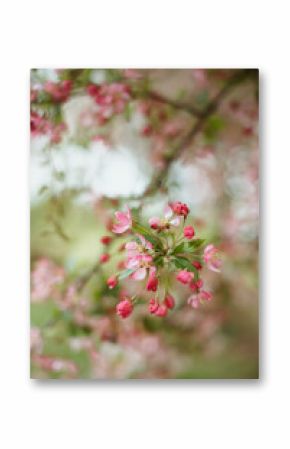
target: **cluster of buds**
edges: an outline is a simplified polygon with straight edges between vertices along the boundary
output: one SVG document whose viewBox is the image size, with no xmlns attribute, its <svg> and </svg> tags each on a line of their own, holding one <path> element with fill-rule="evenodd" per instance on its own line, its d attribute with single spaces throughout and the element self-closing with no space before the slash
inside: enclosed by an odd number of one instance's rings
<svg viewBox="0 0 290 449">
<path fill-rule="evenodd" d="M 196 238 L 193 226 L 185 224 L 190 211 L 186 204 L 179 202 L 175 202 L 167 205 L 163 218 L 155 217 L 149 218 L 149 226 L 144 226 L 134 219 L 128 205 L 125 211 L 119 211 L 115 213 L 115 222 L 111 230 L 116 234 L 128 234 L 128 240 L 124 246 L 126 253 L 125 259 L 122 264 L 125 269 L 112 276 L 107 280 L 107 284 L 110 289 L 115 288 L 122 279 L 129 278 L 138 282 L 143 282 L 145 291 L 154 293 L 154 297 L 149 300 L 148 309 L 149 313 L 159 317 L 165 317 L 169 311 L 175 307 L 175 300 L 170 291 L 175 280 L 189 288 L 190 294 L 187 303 L 194 308 L 207 301 L 212 300 L 212 294 L 203 288 L 203 281 L 200 274 L 204 264 L 212 271 L 220 272 L 221 264 L 217 248 L 213 244 L 205 245 L 205 240 Z M 123 318 L 130 316 L 137 301 L 135 297 L 124 297 L 117 305 L 116 310 L 118 315 Z M 103 236 L 102 241 L 106 245 L 107 237 Z"/>
<path fill-rule="evenodd" d="M 113 115 L 117 114 L 121 114 L 124 110 L 127 104 L 131 100 L 130 92 L 130 88 L 127 84 L 115 82 L 116 83 L 111 83 L 99 85 L 93 84 L 88 85 L 87 90 L 88 93 L 94 100 L 99 107 L 97 115 L 98 120 L 100 124 L 106 123 Z"/>
</svg>

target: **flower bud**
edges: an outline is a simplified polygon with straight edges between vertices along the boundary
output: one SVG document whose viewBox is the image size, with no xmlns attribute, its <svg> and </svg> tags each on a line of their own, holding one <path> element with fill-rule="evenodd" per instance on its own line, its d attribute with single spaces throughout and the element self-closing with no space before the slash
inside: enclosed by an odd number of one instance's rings
<svg viewBox="0 0 290 449">
<path fill-rule="evenodd" d="M 122 318 L 126 318 L 131 314 L 133 310 L 133 306 L 132 302 L 129 299 L 125 299 L 123 300 L 117 304 L 116 309 L 117 314 Z"/>
<path fill-rule="evenodd" d="M 110 236 L 102 236 L 100 240 L 100 242 L 104 245 L 109 245 L 111 243 L 112 239 L 112 237 Z"/>
<path fill-rule="evenodd" d="M 189 207 L 184 203 L 180 203 L 182 202 L 179 201 L 172 203 L 171 206 L 172 209 L 175 214 L 184 216 L 186 218 L 189 213 Z"/>
<path fill-rule="evenodd" d="M 195 234 L 194 228 L 191 226 L 186 226 L 183 231 L 184 235 L 185 238 L 189 239 L 189 240 L 193 238 Z"/>
<path fill-rule="evenodd" d="M 165 306 L 169 309 L 173 309 L 175 305 L 175 301 L 173 297 L 172 296 L 168 294 L 165 298 L 164 301 Z"/>
<path fill-rule="evenodd" d="M 186 270 L 181 270 L 176 277 L 176 279 L 180 282 L 184 284 L 187 284 L 193 279 L 194 275 L 193 273 L 189 272 Z"/>
<path fill-rule="evenodd" d="M 102 253 L 104 254 L 101 254 L 99 261 L 100 259 L 100 263 L 105 263 L 109 261 L 110 257 L 110 255 L 106 253 Z"/>
<path fill-rule="evenodd" d="M 113 289 L 117 284 L 118 282 L 118 278 L 116 276 L 112 276 L 107 279 L 107 287 L 108 285 L 109 289 Z"/>
<path fill-rule="evenodd" d="M 165 317 L 167 315 L 167 311 L 168 311 L 166 306 L 164 305 L 160 305 L 157 309 L 155 313 L 156 316 L 161 317 Z"/>
</svg>

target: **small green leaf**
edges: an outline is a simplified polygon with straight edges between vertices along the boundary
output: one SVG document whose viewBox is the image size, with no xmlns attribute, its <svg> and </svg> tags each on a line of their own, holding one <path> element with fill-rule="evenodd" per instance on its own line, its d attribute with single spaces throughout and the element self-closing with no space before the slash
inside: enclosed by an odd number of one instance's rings
<svg viewBox="0 0 290 449">
<path fill-rule="evenodd" d="M 188 248 L 192 249 L 196 250 L 195 249 L 199 248 L 205 243 L 205 239 L 195 239 L 187 243 Z"/>
<path fill-rule="evenodd" d="M 154 260 L 154 265 L 157 266 L 163 266 L 163 256 L 157 256 Z"/>
<path fill-rule="evenodd" d="M 123 271 L 119 274 L 118 278 L 121 280 L 126 278 L 135 271 L 132 269 L 128 269 Z"/>
<path fill-rule="evenodd" d="M 206 239 L 196 239 L 189 242 L 184 242 L 180 244 L 175 248 L 174 253 L 175 254 L 182 253 L 193 252 L 204 244 L 205 240 Z"/>
<path fill-rule="evenodd" d="M 142 235 L 151 243 L 157 248 L 160 247 L 160 242 L 157 236 L 156 238 L 149 230 L 138 223 L 134 223 L 133 228 L 134 231 Z"/>
<path fill-rule="evenodd" d="M 176 267 L 180 269 L 184 269 L 188 271 L 192 272 L 195 274 L 195 278 L 198 278 L 198 272 L 197 270 L 187 258 L 179 256 L 179 257 L 174 258 L 173 261 Z"/>
</svg>

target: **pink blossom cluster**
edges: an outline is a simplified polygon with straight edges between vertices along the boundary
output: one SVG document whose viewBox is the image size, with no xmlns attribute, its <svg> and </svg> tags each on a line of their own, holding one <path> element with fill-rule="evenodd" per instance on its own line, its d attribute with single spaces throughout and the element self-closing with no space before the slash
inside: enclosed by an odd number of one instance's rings
<svg viewBox="0 0 290 449">
<path fill-rule="evenodd" d="M 115 82 L 113 83 L 108 83 L 100 85 L 93 84 L 87 85 L 87 92 L 94 100 L 99 107 L 97 114 L 99 124 L 103 124 L 107 122 L 113 115 L 122 113 L 127 105 L 131 98 L 130 92 L 130 88 L 127 84 Z"/>
<path fill-rule="evenodd" d="M 201 277 L 201 270 L 205 264 L 212 271 L 219 272 L 221 268 L 221 261 L 218 250 L 213 244 L 204 245 L 204 239 L 197 239 L 194 227 L 186 223 L 190 210 L 188 206 L 178 200 L 165 207 L 164 217 L 150 217 L 149 222 L 149 227 L 142 226 L 137 219 L 133 218 L 130 208 L 126 206 L 125 211 L 116 211 L 115 216 L 115 222 L 112 227 L 112 231 L 118 235 L 127 233 L 129 241 L 124 244 L 126 258 L 121 264 L 123 270 L 107 278 L 107 288 L 112 289 L 118 286 L 119 281 L 127 277 L 138 282 L 143 282 L 143 292 L 153 292 L 155 296 L 150 298 L 148 305 L 148 310 L 150 314 L 160 317 L 165 317 L 175 306 L 177 302 L 171 293 L 174 280 L 188 287 L 192 291 L 187 302 L 195 309 L 205 302 L 211 301 L 213 297 L 211 292 L 204 289 L 204 283 Z M 130 316 L 139 299 L 136 295 L 132 297 L 125 295 L 116 306 L 116 313 L 124 319 Z M 108 240 L 108 236 L 103 236 L 102 241 L 105 245 Z"/>
<path fill-rule="evenodd" d="M 72 87 L 72 81 L 70 80 L 62 80 L 64 81 L 56 82 L 48 81 L 44 84 L 43 88 L 44 92 L 48 93 L 51 97 L 54 102 L 59 103 L 65 102 L 69 97 L 71 93 Z"/>
<path fill-rule="evenodd" d="M 60 142 L 63 133 L 66 129 L 66 125 L 63 123 L 56 124 L 44 116 L 40 115 L 36 111 L 31 111 L 30 122 L 31 136 L 33 137 L 39 135 L 45 135 L 49 136 L 51 143 L 56 144 Z"/>
</svg>

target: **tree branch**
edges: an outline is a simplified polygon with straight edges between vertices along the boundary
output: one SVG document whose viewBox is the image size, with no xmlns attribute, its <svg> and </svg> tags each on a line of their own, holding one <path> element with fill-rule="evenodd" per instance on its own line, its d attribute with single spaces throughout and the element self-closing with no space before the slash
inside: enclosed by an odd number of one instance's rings
<svg viewBox="0 0 290 449">
<path fill-rule="evenodd" d="M 148 91 L 145 98 L 149 98 L 157 102 L 169 105 L 176 109 L 178 109 L 186 112 L 192 115 L 197 117 L 201 117 L 202 115 L 202 111 L 192 106 L 180 101 L 175 100 L 165 97 L 162 95 L 158 93 L 153 91 Z"/>
</svg>

